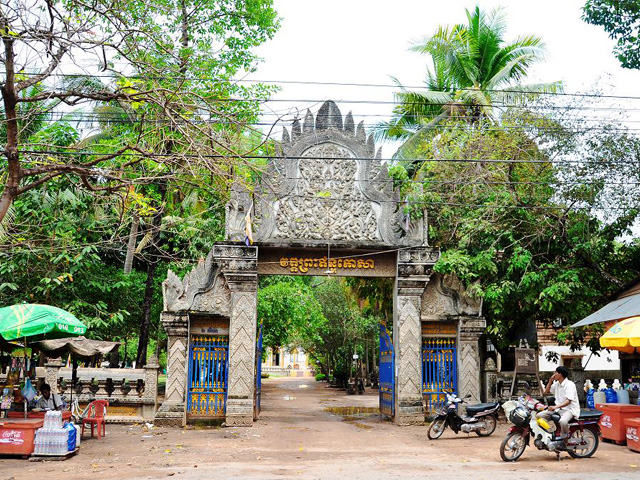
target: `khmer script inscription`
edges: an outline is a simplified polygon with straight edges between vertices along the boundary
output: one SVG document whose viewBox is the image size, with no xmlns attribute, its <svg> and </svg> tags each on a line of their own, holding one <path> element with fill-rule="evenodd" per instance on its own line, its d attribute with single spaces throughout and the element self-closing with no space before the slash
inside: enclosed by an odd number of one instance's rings
<svg viewBox="0 0 640 480">
<path fill-rule="evenodd" d="M 280 267 L 287 269 L 292 273 L 305 273 L 314 268 L 329 269 L 334 273 L 338 269 L 375 269 L 375 261 L 372 259 L 348 259 L 334 258 L 327 260 L 326 256 L 319 258 L 281 257 L 279 263 Z"/>
</svg>

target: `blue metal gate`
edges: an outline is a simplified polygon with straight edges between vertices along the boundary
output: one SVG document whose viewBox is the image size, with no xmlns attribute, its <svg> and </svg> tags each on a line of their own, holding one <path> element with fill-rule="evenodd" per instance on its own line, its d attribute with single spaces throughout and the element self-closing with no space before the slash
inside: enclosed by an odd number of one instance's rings
<svg viewBox="0 0 640 480">
<path fill-rule="evenodd" d="M 445 400 L 444 393 L 457 393 L 457 350 L 455 338 L 423 338 L 422 348 L 423 358 L 423 394 L 425 398 L 427 414 L 433 412 L 438 405 Z"/>
<path fill-rule="evenodd" d="M 193 417 L 225 417 L 226 405 L 228 370 L 228 336 L 194 335 L 191 339 L 189 355 L 188 387 L 187 396 L 187 413 Z"/>
<path fill-rule="evenodd" d="M 387 330 L 385 323 L 380 323 L 380 351 L 379 374 L 379 405 L 380 413 L 393 417 L 395 404 L 395 357 L 394 348 Z"/>
<path fill-rule="evenodd" d="M 263 325 L 261 321 L 258 326 L 258 332 L 256 346 L 256 377 L 255 388 L 254 411 L 254 419 L 257 419 L 260 413 L 261 399 L 261 375 L 263 334 Z"/>
</svg>

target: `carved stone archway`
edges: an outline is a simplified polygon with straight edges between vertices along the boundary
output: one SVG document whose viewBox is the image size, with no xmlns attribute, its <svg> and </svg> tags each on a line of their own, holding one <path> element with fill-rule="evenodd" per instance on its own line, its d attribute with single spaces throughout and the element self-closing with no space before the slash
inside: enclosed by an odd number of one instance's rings
<svg viewBox="0 0 640 480">
<path fill-rule="evenodd" d="M 226 243 L 213 246 L 207 258 L 182 280 L 170 271 L 163 285 L 164 305 L 162 320 L 169 337 L 166 398 L 156 417 L 158 424 L 179 425 L 187 419 L 185 401 L 190 335 L 196 317 L 210 319 L 208 330 L 228 333 L 228 373 L 225 420 L 227 425 L 252 425 L 254 409 L 257 278 L 262 274 L 324 275 L 328 269 L 335 276 L 395 277 L 393 335 L 396 352 L 396 373 L 395 420 L 399 425 L 424 422 L 422 372 L 422 322 L 427 318 L 458 319 L 462 348 L 459 363 L 463 371 L 461 389 L 479 398 L 480 384 L 469 379 L 479 375 L 480 362 L 477 337 L 485 325 L 458 286 L 443 290 L 441 283 L 429 289 L 433 266 L 439 258 L 439 249 L 428 246 L 426 217 L 408 220 L 404 215 L 401 201 L 371 136 L 367 136 L 362 121 L 357 127 L 350 112 L 344 119 L 336 103 L 328 101 L 322 106 L 316 116 L 308 111 L 303 122 L 293 121 L 290 133 L 285 128 L 282 140 L 253 194 L 240 185 L 234 187 L 226 211 Z M 252 217 L 255 244 L 249 247 L 244 245 L 247 213 Z M 448 309 L 449 299 L 456 305 Z"/>
</svg>

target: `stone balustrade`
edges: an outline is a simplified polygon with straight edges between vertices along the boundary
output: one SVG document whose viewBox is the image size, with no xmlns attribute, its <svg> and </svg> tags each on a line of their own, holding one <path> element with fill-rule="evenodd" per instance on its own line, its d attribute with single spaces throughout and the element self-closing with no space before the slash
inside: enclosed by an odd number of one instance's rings
<svg viewBox="0 0 640 480">
<path fill-rule="evenodd" d="M 153 358 L 151 363 L 140 369 L 96 368 L 78 368 L 75 389 L 72 382 L 72 369 L 64 367 L 60 363 L 52 362 L 45 365 L 44 374 L 44 380 L 52 386 L 52 390 L 63 396 L 67 402 L 77 398 L 81 407 L 97 399 L 103 399 L 109 401 L 109 407 L 107 411 L 107 422 L 122 423 L 141 421 L 153 421 L 157 405 L 159 364 Z"/>
</svg>

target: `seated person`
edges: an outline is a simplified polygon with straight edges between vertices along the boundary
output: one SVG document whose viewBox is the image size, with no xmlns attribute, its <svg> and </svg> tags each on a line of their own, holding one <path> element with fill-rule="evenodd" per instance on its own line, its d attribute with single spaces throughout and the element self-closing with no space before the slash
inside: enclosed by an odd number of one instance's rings
<svg viewBox="0 0 640 480">
<path fill-rule="evenodd" d="M 40 391 L 42 395 L 40 399 L 37 401 L 36 406 L 33 410 L 39 411 L 58 410 L 62 410 L 64 406 L 64 402 L 62 400 L 59 395 L 51 393 L 51 386 L 45 383 L 40 387 Z"/>
</svg>

